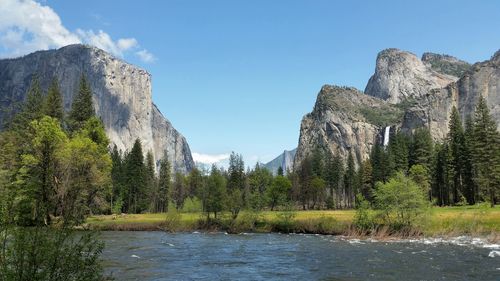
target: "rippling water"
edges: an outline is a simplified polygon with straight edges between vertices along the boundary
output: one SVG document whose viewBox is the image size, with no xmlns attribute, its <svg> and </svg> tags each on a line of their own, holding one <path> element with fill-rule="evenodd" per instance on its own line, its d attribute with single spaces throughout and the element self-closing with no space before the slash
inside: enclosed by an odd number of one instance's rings
<svg viewBox="0 0 500 281">
<path fill-rule="evenodd" d="M 161 232 L 103 232 L 101 236 L 106 245 L 103 255 L 105 268 L 118 280 L 305 280 L 500 280 L 500 252 L 497 245 L 487 246 L 475 242 L 447 243 L 436 241 L 401 242 L 375 242 L 343 239 L 331 236 L 310 235 L 258 234 L 229 235 L 222 233 L 211 234 L 203 233 L 179 234 L 169 234 Z"/>
</svg>

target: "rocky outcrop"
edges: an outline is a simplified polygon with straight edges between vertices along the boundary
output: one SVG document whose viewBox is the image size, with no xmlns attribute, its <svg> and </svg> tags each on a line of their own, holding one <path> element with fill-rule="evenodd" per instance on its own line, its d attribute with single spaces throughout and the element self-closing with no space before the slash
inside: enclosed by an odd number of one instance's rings
<svg viewBox="0 0 500 281">
<path fill-rule="evenodd" d="M 396 104 L 403 101 L 417 99 L 426 96 L 432 89 L 440 89 L 457 80 L 457 77 L 437 72 L 430 65 L 423 62 L 414 54 L 396 49 L 386 49 L 378 54 L 376 62 L 376 67 L 374 75 L 370 78 L 365 90 L 365 94 L 388 101 L 389 103 Z"/>
<path fill-rule="evenodd" d="M 297 149 L 295 149 L 288 151 L 289 150 L 284 150 L 284 152 L 274 159 L 264 165 L 264 167 L 271 171 L 274 174 L 276 174 L 280 166 L 286 174 L 287 171 L 292 171 L 293 169 L 293 163 L 294 159 Z"/>
<path fill-rule="evenodd" d="M 447 55 L 443 54 L 438 54 L 427 52 L 422 55 L 422 62 L 428 66 L 433 70 L 440 73 L 453 76 L 458 78 L 463 76 L 467 70 L 469 70 L 471 66 L 470 64 L 462 60 L 460 60 L 452 56 Z"/>
<path fill-rule="evenodd" d="M 301 123 L 299 143 L 294 161 L 295 168 L 317 147 L 332 155 L 339 155 L 345 159 L 351 152 L 357 164 L 368 158 L 372 147 L 382 134 L 381 132 L 386 126 L 398 123 L 403 117 L 402 110 L 382 100 L 366 95 L 354 88 L 324 85 L 318 95 L 316 103 L 312 112 L 304 116 Z"/>
<path fill-rule="evenodd" d="M 58 79 L 63 96 L 65 110 L 69 110 L 73 97 L 77 90 L 80 77 L 85 74 L 92 88 L 94 105 L 97 114 L 102 120 L 111 142 L 123 151 L 130 149 L 137 138 L 141 139 L 144 151 L 152 151 L 157 162 L 164 157 L 165 150 L 176 171 L 186 172 L 190 170 L 194 165 L 188 144 L 185 139 L 160 112 L 152 102 L 151 87 L 151 75 L 144 70 L 116 58 L 102 50 L 94 47 L 83 45 L 70 45 L 57 50 L 41 51 L 19 58 L 0 60 L 0 108 L 5 109 L 14 108 L 24 100 L 33 75 L 38 75 L 42 88 L 46 89 L 54 76 Z M 0 120 L 5 120 L 12 111 L 1 110 L 0 115 Z"/>
<path fill-rule="evenodd" d="M 465 122 L 466 116 L 472 116 L 480 96 L 484 96 L 500 131 L 500 50 L 489 60 L 471 65 L 450 56 L 425 53 L 421 61 L 413 54 L 395 49 L 388 49 L 381 52 L 377 58 L 375 74 L 369 80 L 364 94 L 353 88 L 325 86 L 320 91 L 313 111 L 304 116 L 301 124 L 298 148 L 293 167 L 298 167 L 304 158 L 312 152 L 314 148 L 319 147 L 330 153 L 339 155 L 345 159 L 350 151 L 358 164 L 367 158 L 374 143 L 383 144 L 383 139 L 400 130 L 409 134 L 419 127 L 428 127 L 435 141 L 441 141 L 447 137 L 449 119 L 452 107 L 456 106 Z M 454 75 L 461 75 L 460 79 Z"/>
<path fill-rule="evenodd" d="M 460 113 L 463 123 L 468 116 L 473 116 L 475 108 L 481 95 L 485 98 L 492 114 L 500 130 L 500 51 L 497 51 L 495 55 L 489 60 L 475 64 L 468 69 L 458 81 L 451 83 L 445 88 L 431 90 L 428 95 L 418 98 L 406 111 L 405 117 L 402 126 L 402 131 L 411 131 L 418 127 L 426 126 L 430 129 L 432 137 L 436 140 L 443 140 L 446 136 L 448 132 L 448 126 L 450 114 L 453 106 L 456 106 Z"/>
</svg>

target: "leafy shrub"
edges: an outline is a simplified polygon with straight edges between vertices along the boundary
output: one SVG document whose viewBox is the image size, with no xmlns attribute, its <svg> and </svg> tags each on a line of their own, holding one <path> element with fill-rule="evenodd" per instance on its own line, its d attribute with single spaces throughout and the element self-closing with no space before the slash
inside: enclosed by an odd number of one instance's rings
<svg viewBox="0 0 500 281">
<path fill-rule="evenodd" d="M 386 183 L 377 182 L 375 192 L 374 190 L 375 205 L 380 212 L 383 222 L 397 230 L 410 227 L 415 226 L 419 219 L 422 218 L 428 209 L 429 205 L 426 199 L 425 191 L 421 188 L 411 179 L 399 172 Z"/>
</svg>

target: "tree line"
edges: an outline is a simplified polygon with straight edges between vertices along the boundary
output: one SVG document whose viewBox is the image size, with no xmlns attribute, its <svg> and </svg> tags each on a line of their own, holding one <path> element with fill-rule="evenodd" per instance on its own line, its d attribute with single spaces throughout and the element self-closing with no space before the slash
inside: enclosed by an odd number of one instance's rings
<svg viewBox="0 0 500 281">
<path fill-rule="evenodd" d="M 111 189 L 111 175 L 112 163 L 108 149 L 109 143 L 101 120 L 95 115 L 90 85 L 83 74 L 69 112 L 64 113 L 62 93 L 59 88 L 58 80 L 54 78 L 47 90 L 43 91 L 35 74 L 28 90 L 26 99 L 17 114 L 5 121 L 0 137 L 0 280 L 101 280 L 105 279 L 99 259 L 103 246 L 92 232 L 76 235 L 74 227 L 81 224 L 88 215 L 105 212 L 107 207 L 106 201 Z"/>
<path fill-rule="evenodd" d="M 429 200 L 440 206 L 471 204 L 482 202 L 488 202 L 493 206 L 497 203 L 500 186 L 500 136 L 495 121 L 490 113 L 484 98 L 480 97 L 473 116 L 467 116 L 463 125 L 457 108 L 453 107 L 450 116 L 448 136 L 441 142 L 434 142 L 427 127 L 417 129 L 411 134 L 397 132 L 390 139 L 386 148 L 376 142 L 368 158 L 356 167 L 351 152 L 345 162 L 337 155 L 328 155 L 320 148 L 316 148 L 301 164 L 292 175 L 293 181 L 293 197 L 302 204 L 303 209 L 328 208 L 353 208 L 357 202 L 356 195 L 360 194 L 369 202 L 373 202 L 377 183 L 387 183 L 399 173 L 410 177 L 425 191 Z"/>
</svg>

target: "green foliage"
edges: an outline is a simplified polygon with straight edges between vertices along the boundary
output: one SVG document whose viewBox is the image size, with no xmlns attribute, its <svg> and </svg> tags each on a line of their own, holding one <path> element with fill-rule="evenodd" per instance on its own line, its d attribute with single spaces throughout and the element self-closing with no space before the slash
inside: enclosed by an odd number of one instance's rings
<svg viewBox="0 0 500 281">
<path fill-rule="evenodd" d="M 217 218 L 217 214 L 224 210 L 226 199 L 226 187 L 227 183 L 225 178 L 217 167 L 213 165 L 209 176 L 207 180 L 206 190 L 203 193 L 203 198 L 205 209 L 206 214 L 207 212 L 207 218 L 211 212 L 214 213 L 214 217 Z"/>
<path fill-rule="evenodd" d="M 410 152 L 410 166 L 414 165 L 419 164 L 423 165 L 429 169 L 431 165 L 432 160 L 433 144 L 432 138 L 430 132 L 428 128 L 419 128 L 414 131 Z"/>
<path fill-rule="evenodd" d="M 364 107 L 359 110 L 361 114 L 366 120 L 368 123 L 373 124 L 377 126 L 383 127 L 394 124 L 402 120 L 404 112 L 397 107 L 385 106 L 380 107 Z"/>
<path fill-rule="evenodd" d="M 497 130 L 497 126 L 493 118 L 490 114 L 488 107 L 484 98 L 481 95 L 474 114 L 473 137 L 471 145 L 473 160 L 473 165 L 476 172 L 475 179 L 478 185 L 479 195 L 484 200 L 488 200 L 493 208 L 496 201 L 497 194 L 500 190 L 500 135 Z"/>
<path fill-rule="evenodd" d="M 168 210 L 169 194 L 172 188 L 171 165 L 166 152 L 165 151 L 164 158 L 160 162 L 160 167 L 158 183 L 157 202 L 156 211 L 160 212 L 164 212 Z"/>
<path fill-rule="evenodd" d="M 286 202 L 291 186 L 291 182 L 288 178 L 279 175 L 274 178 L 272 183 L 270 187 L 266 191 L 266 196 L 269 203 L 268 203 L 272 211 L 276 207 Z"/>
<path fill-rule="evenodd" d="M 11 128 L 18 132 L 22 132 L 28 128 L 31 122 L 42 117 L 43 113 L 42 111 L 43 107 L 44 99 L 40 85 L 39 80 L 36 74 L 32 79 L 30 87 L 29 87 L 26 99 L 22 107 L 20 112 L 13 118 L 13 123 Z"/>
<path fill-rule="evenodd" d="M 377 183 L 374 195 L 376 208 L 381 211 L 381 213 L 384 223 L 396 229 L 402 229 L 406 227 L 414 226 L 418 220 L 426 211 L 429 205 L 426 199 L 425 192 L 411 179 L 400 173 L 398 173 L 386 183 Z"/>
<path fill-rule="evenodd" d="M 124 212 L 139 213 L 147 208 L 147 204 L 144 200 L 145 196 L 144 192 L 147 184 L 146 175 L 142 145 L 139 139 L 136 139 L 132 149 L 125 159 L 125 174 L 127 179 L 123 194 L 124 202 Z"/>
<path fill-rule="evenodd" d="M 424 166 L 419 164 L 412 166 L 409 171 L 409 176 L 427 195 L 430 190 L 430 178 L 428 169 Z"/>
<path fill-rule="evenodd" d="M 77 131 L 82 128 L 85 122 L 92 117 L 95 116 L 95 113 L 93 105 L 91 88 L 86 79 L 85 75 L 82 75 L 80 80 L 79 87 L 78 91 L 73 99 L 71 110 L 68 117 L 69 126 L 72 131 Z"/>
<path fill-rule="evenodd" d="M 42 227 L 23 228 L 19 227 L 9 227 L 3 229 L 0 239 L 3 249 L 0 253 L 0 280 L 23 280 L 27 281 L 38 280 L 104 280 L 99 257 L 103 248 L 103 243 L 98 241 L 95 234 L 91 232 L 79 233 L 66 229 L 61 230 L 52 228 Z"/>
<path fill-rule="evenodd" d="M 365 199 L 363 195 L 359 194 L 356 197 L 357 204 L 356 209 L 356 213 L 354 218 L 353 223 L 357 229 L 363 232 L 368 232 L 375 228 L 375 222 L 374 217 L 371 213 L 370 206 L 369 202 Z"/>
<path fill-rule="evenodd" d="M 54 77 L 49 87 L 45 101 L 43 105 L 43 114 L 49 116 L 58 120 L 62 123 L 64 116 L 63 99 L 59 87 L 58 79 Z"/>
<path fill-rule="evenodd" d="M 184 204 L 184 203 L 186 196 L 185 178 L 182 173 L 178 172 L 175 175 L 174 180 L 171 197 L 175 204 L 175 207 L 177 211 L 181 210 Z"/>
</svg>

